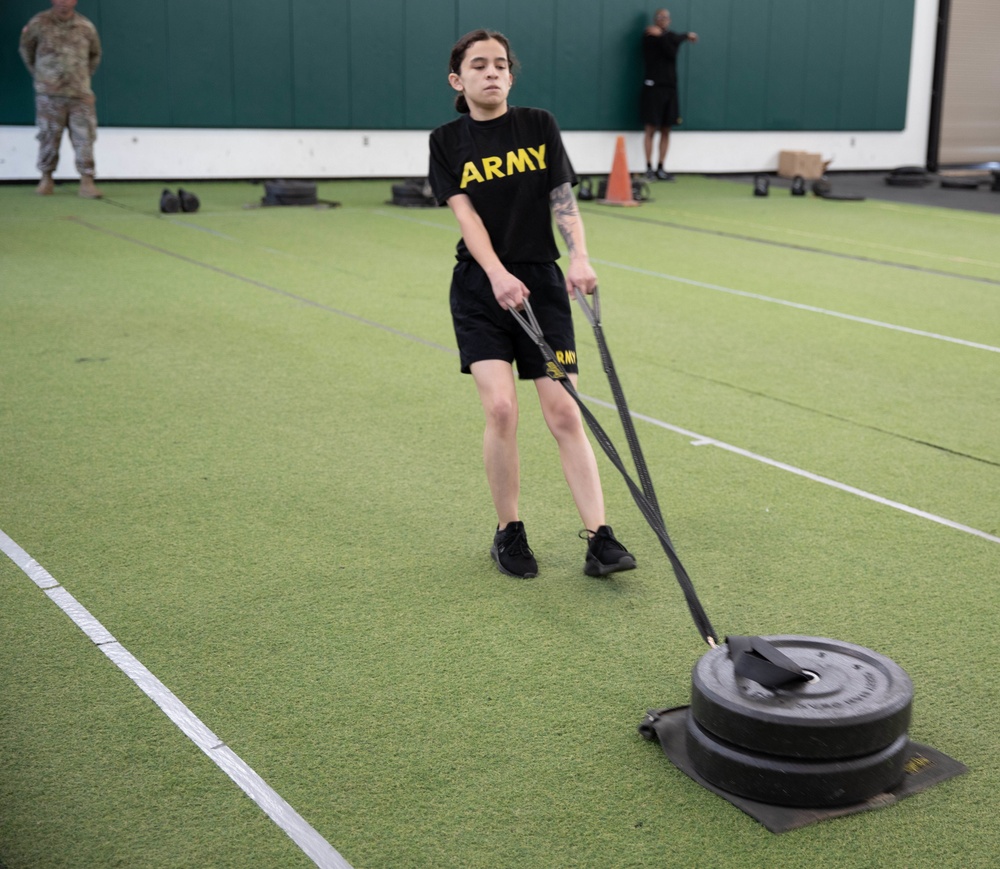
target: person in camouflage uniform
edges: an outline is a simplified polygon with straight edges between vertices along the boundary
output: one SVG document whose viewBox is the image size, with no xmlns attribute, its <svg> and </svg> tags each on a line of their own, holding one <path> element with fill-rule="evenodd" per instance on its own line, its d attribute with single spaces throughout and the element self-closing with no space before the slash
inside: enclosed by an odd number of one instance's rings
<svg viewBox="0 0 1000 869">
<path fill-rule="evenodd" d="M 63 131 L 68 127 L 76 158 L 76 166 L 81 175 L 79 195 L 86 198 L 99 198 L 101 194 L 94 184 L 93 144 L 97 134 L 97 120 L 91 78 L 101 59 L 101 47 L 97 31 L 92 22 L 75 11 L 77 0 L 52 0 L 52 8 L 35 15 L 21 31 L 19 52 L 34 81 L 39 147 L 38 167 L 43 176 L 36 190 L 41 195 L 52 195 L 54 188 L 52 174 L 57 165 Z"/>
</svg>

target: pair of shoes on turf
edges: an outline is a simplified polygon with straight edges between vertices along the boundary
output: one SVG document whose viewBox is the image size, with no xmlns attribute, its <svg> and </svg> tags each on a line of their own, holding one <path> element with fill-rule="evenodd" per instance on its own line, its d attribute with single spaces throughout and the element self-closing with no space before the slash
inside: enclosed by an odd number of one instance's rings
<svg viewBox="0 0 1000 869">
<path fill-rule="evenodd" d="M 538 567 L 532 551 L 529 547 L 523 522 L 516 521 L 507 524 L 503 529 L 497 529 L 490 552 L 500 571 L 509 576 L 520 578 L 532 578 L 538 575 Z M 637 565 L 635 559 L 615 537 L 610 526 L 602 525 L 594 532 L 584 531 L 580 533 L 581 539 L 588 539 L 588 548 L 583 572 L 590 576 L 604 576 L 613 572 L 632 569 Z"/>
<path fill-rule="evenodd" d="M 161 195 L 160 202 L 160 211 L 163 213 L 196 212 L 200 206 L 200 202 L 198 197 L 188 191 L 181 189 L 175 194 L 168 189 L 164 189 Z"/>
</svg>

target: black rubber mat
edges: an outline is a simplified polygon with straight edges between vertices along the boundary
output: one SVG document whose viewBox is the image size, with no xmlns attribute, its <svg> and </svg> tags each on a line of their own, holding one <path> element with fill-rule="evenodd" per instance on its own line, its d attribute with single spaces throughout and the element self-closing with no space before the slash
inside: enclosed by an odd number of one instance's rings
<svg viewBox="0 0 1000 869">
<path fill-rule="evenodd" d="M 757 802 L 724 791 L 703 780 L 694 769 L 686 750 L 685 739 L 686 720 L 689 713 L 689 706 L 651 710 L 639 726 L 639 730 L 645 739 L 659 742 L 664 752 L 672 763 L 698 784 L 721 797 L 756 820 L 773 833 L 783 833 L 821 821 L 886 807 L 968 771 L 966 766 L 931 747 L 911 741 L 903 781 L 891 790 L 854 805 L 822 808 L 785 807 Z"/>
</svg>

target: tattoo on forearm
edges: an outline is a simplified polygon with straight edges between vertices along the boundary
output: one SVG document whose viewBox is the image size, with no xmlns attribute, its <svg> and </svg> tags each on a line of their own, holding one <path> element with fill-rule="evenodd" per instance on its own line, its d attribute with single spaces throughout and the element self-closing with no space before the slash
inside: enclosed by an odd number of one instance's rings
<svg viewBox="0 0 1000 869">
<path fill-rule="evenodd" d="M 573 231 L 579 226 L 580 218 L 578 207 L 570 184 L 567 182 L 557 187 L 550 192 L 550 202 L 555 218 L 557 226 L 567 246 L 569 253 L 573 254 L 576 248 L 576 242 Z"/>
</svg>

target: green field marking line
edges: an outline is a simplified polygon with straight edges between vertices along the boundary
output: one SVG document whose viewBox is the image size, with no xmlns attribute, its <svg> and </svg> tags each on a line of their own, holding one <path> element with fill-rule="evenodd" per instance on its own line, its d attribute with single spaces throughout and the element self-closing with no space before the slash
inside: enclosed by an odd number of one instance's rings
<svg viewBox="0 0 1000 869">
<path fill-rule="evenodd" d="M 997 213 L 981 211 L 970 211 L 955 207 L 925 206 L 914 203 L 906 203 L 872 199 L 868 201 L 871 208 L 897 212 L 911 217 L 915 216 L 928 217 L 936 222 L 945 220 L 952 221 L 984 224 L 997 220 Z"/>
<path fill-rule="evenodd" d="M 835 251 L 823 248 L 797 244 L 715 229 L 704 228 L 666 220 L 627 215 L 607 210 L 600 211 L 589 208 L 584 211 L 588 215 L 599 215 L 626 221 L 703 234 L 775 247 L 806 253 L 822 255 L 863 263 L 918 272 L 925 274 L 1000 286 L 1000 280 L 981 276 L 963 274 L 939 269 Z"/>
<path fill-rule="evenodd" d="M 351 865 L 300 815 L 137 659 L 84 607 L 30 555 L 0 529 L 0 550 L 48 596 L 113 663 L 163 711 L 165 715 L 289 836 L 302 851 L 321 869 L 351 869 Z"/>
<path fill-rule="evenodd" d="M 958 457 L 1000 468 L 1000 462 L 970 453 L 950 448 L 934 442 L 887 429 L 849 417 L 823 410 L 814 406 L 790 400 L 767 392 L 738 385 L 730 381 L 697 374 L 685 369 L 669 366 L 663 366 L 668 370 L 692 378 L 773 402 L 853 426 L 861 428 L 924 447 L 928 447 Z"/>
<path fill-rule="evenodd" d="M 168 214 L 151 214 L 147 211 L 135 208 L 127 204 L 118 201 L 105 195 L 100 201 L 128 211 L 178 226 L 193 229 L 230 242 L 242 244 L 242 240 L 236 237 L 201 225 L 188 220 L 178 218 Z M 257 246 L 257 248 L 269 253 L 281 256 L 292 257 L 289 253 L 265 246 Z"/>
<path fill-rule="evenodd" d="M 726 217 L 721 215 L 712 215 L 711 219 L 718 222 L 733 224 L 743 227 L 750 227 L 823 241 L 859 246 L 930 259 L 936 259 L 948 262 L 983 266 L 1000 270 L 1000 262 L 988 261 L 881 243 L 868 240 L 828 234 L 771 224 L 761 223 Z M 879 208 L 888 207 L 896 212 L 911 215 L 907 207 L 892 207 L 885 203 L 879 204 L 872 202 L 870 207 Z M 672 213 L 696 220 L 705 216 L 692 212 L 672 209 Z M 965 211 L 946 215 L 950 217 L 967 217 Z M 747 240 L 765 240 L 747 236 Z M 943 215 L 935 213 L 935 218 L 939 218 Z M 991 214 L 989 218 L 996 220 Z M 707 233 L 713 231 L 706 228 Z"/>
<path fill-rule="evenodd" d="M 407 339 L 420 344 L 457 355 L 458 351 L 392 327 L 322 303 L 246 276 L 153 244 L 126 235 L 91 223 L 78 217 L 69 217 L 70 222 L 187 263 L 213 272 L 228 278 L 245 283 L 304 304 Z"/>
<path fill-rule="evenodd" d="M 796 467 L 690 431 L 650 417 L 630 411 L 634 418 L 691 438 L 695 445 L 709 444 L 759 462 L 796 474 L 812 481 L 822 483 L 869 500 L 999 544 L 1000 538 L 986 532 L 874 494 Z M 78 218 L 70 218 L 77 224 L 128 242 L 277 294 L 295 299 L 312 307 L 330 312 L 387 332 L 417 343 L 457 355 L 457 351 L 342 310 L 333 308 L 267 284 L 108 229 L 96 226 Z M 1000 352 L 998 348 L 907 329 L 834 312 L 828 312 L 834 315 L 929 337 L 936 337 L 968 346 Z M 697 286 L 720 290 L 813 311 L 825 311 L 799 304 L 687 280 L 677 279 Z M 613 409 L 615 405 L 582 394 L 583 398 Z M 674 277 L 650 272 L 654 276 L 674 279 Z M 625 269 L 644 271 L 625 266 L 618 266 Z M 438 228 L 445 228 L 438 224 L 430 224 Z"/>
<path fill-rule="evenodd" d="M 713 446 L 740 456 L 796 475 L 859 497 L 983 539 L 1000 545 L 1000 537 L 966 525 L 875 494 L 812 472 L 683 428 L 637 412 L 629 411 L 633 418 L 689 438 L 692 446 Z M 587 400 L 613 410 L 617 407 L 612 403 L 584 395 Z"/>
</svg>

